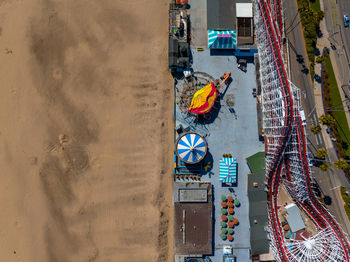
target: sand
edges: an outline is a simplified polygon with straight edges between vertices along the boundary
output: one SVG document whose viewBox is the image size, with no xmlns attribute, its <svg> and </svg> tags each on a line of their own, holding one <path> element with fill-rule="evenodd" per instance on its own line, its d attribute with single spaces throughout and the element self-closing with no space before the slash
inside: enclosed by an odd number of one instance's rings
<svg viewBox="0 0 350 262">
<path fill-rule="evenodd" d="M 173 84 L 167 68 L 167 55 L 168 1 L 154 0 L 105 0 L 101 1 L 79 0 L 0 0 L 0 144 L 1 148 L 0 161 L 0 261 L 49 262 L 83 262 L 172 261 L 172 198 L 173 104 Z"/>
</svg>

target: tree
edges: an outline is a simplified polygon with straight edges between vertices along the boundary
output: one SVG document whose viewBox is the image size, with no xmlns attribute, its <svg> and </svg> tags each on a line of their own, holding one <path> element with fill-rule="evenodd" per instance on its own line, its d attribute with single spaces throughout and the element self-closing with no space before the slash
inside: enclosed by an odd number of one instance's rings
<svg viewBox="0 0 350 262">
<path fill-rule="evenodd" d="M 342 158 L 340 158 L 340 159 L 334 162 L 334 166 L 338 169 L 342 169 L 344 170 L 348 168 L 349 166 L 349 164 Z"/>
<path fill-rule="evenodd" d="M 325 114 L 321 115 L 319 119 L 322 124 L 325 125 L 330 126 L 334 124 L 335 124 L 335 120 L 330 114 L 324 115 Z"/>
<path fill-rule="evenodd" d="M 321 159 L 325 159 L 328 155 L 328 153 L 326 149 L 325 148 L 321 148 L 317 150 L 316 157 Z"/>
<path fill-rule="evenodd" d="M 331 165 L 327 162 L 322 163 L 319 167 L 322 171 L 326 171 L 329 170 L 330 166 Z"/>
<path fill-rule="evenodd" d="M 321 10 L 320 10 L 316 12 L 315 13 L 315 19 L 318 21 L 316 22 L 320 22 L 324 17 L 325 13 Z"/>
<path fill-rule="evenodd" d="M 324 57 L 322 56 L 318 56 L 316 59 L 316 63 L 317 63 L 321 64 L 324 60 Z"/>
<path fill-rule="evenodd" d="M 317 134 L 321 132 L 321 127 L 318 125 L 312 125 L 310 129 L 312 133 Z"/>
</svg>

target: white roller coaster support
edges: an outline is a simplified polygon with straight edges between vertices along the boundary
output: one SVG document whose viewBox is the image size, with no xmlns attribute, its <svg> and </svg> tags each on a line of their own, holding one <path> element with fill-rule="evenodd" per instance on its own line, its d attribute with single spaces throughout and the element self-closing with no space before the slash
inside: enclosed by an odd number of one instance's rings
<svg viewBox="0 0 350 262">
<path fill-rule="evenodd" d="M 307 141 L 305 131 L 299 115 L 301 109 L 299 89 L 287 79 L 285 68 L 286 62 L 283 53 L 284 20 L 281 0 L 254 0 L 255 13 L 254 17 L 257 45 L 258 45 L 262 94 L 262 106 L 263 124 L 266 147 L 266 175 L 268 195 L 269 236 L 272 250 L 277 261 L 313 262 L 320 261 L 349 261 L 350 246 L 347 236 L 331 214 L 318 201 L 311 190 L 311 174 L 307 159 Z M 279 218 L 278 194 L 281 183 L 285 185 L 287 191 L 296 203 L 310 218 L 316 225 L 318 233 L 295 241 L 285 239 L 284 234 Z"/>
</svg>

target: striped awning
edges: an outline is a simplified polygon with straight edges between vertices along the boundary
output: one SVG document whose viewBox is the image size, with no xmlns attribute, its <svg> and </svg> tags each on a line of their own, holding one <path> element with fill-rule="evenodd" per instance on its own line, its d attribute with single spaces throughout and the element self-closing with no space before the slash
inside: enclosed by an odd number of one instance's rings
<svg viewBox="0 0 350 262">
<path fill-rule="evenodd" d="M 208 47 L 212 49 L 235 49 L 237 45 L 237 36 L 236 31 L 232 30 L 233 31 L 210 30 L 208 30 Z"/>
<path fill-rule="evenodd" d="M 229 157 L 223 157 L 225 158 L 221 158 L 219 163 L 220 165 L 220 173 L 219 178 L 220 182 L 225 183 L 236 183 L 237 181 L 237 161 L 235 158 Z"/>
<path fill-rule="evenodd" d="M 187 133 L 178 139 L 176 147 L 176 152 L 179 157 L 186 163 L 192 164 L 200 162 L 205 156 L 207 152 L 207 144 L 204 138 L 203 138 L 199 135 L 195 133 Z"/>
</svg>

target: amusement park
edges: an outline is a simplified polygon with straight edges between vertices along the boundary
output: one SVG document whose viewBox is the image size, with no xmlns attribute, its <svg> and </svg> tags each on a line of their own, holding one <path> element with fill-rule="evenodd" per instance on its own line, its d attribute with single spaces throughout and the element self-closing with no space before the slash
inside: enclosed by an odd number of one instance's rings
<svg viewBox="0 0 350 262">
<path fill-rule="evenodd" d="M 349 261 L 350 245 L 347 235 L 335 218 L 319 200 L 312 189 L 313 179 L 309 165 L 305 116 L 300 100 L 300 90 L 289 79 L 286 66 L 287 57 L 284 44 L 284 25 L 281 0 L 266 1 L 262 0 L 205 0 L 193 1 L 177 0 L 169 5 L 169 67 L 174 78 L 175 101 L 174 160 L 174 238 L 175 262 L 288 261 Z"/>
</svg>

